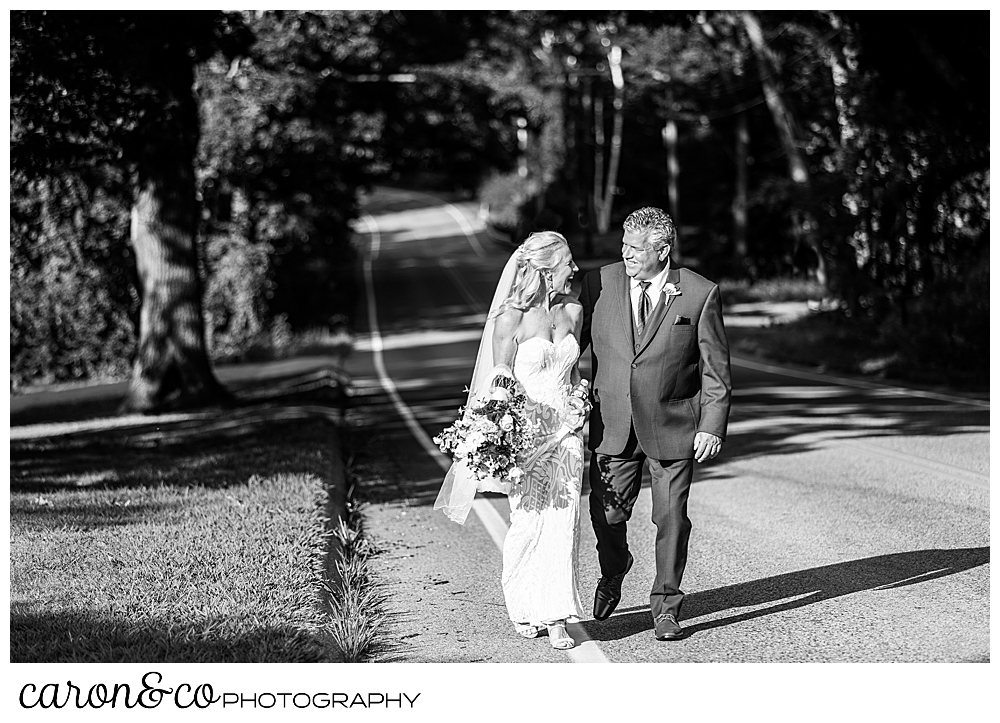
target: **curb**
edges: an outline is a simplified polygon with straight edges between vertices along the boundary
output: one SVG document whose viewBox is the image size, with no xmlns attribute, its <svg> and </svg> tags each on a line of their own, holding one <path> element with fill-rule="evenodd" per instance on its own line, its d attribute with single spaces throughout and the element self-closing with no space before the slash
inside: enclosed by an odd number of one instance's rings
<svg viewBox="0 0 1000 723">
<path fill-rule="evenodd" d="M 328 540 L 323 568 L 327 580 L 339 583 L 340 575 L 336 564 L 343 556 L 343 546 L 339 537 L 334 533 L 342 519 L 346 523 L 348 519 L 348 503 L 350 497 L 348 487 L 347 476 L 339 425 L 327 419 L 331 430 L 331 446 L 334 460 L 329 479 L 325 484 L 326 497 L 324 506 L 325 528 Z"/>
</svg>

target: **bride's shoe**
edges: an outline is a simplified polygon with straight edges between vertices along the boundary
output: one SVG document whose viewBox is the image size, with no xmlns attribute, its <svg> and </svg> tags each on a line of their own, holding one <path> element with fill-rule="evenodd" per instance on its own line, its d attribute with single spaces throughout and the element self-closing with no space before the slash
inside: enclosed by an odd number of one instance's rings
<svg viewBox="0 0 1000 723">
<path fill-rule="evenodd" d="M 575 640 L 569 635 L 563 622 L 548 624 L 547 626 L 550 643 L 553 648 L 559 650 L 567 650 L 575 647 Z"/>
<path fill-rule="evenodd" d="M 534 639 L 539 637 L 544 628 L 543 626 L 538 626 L 527 623 L 514 623 L 515 631 L 522 637 L 529 639 Z"/>
</svg>

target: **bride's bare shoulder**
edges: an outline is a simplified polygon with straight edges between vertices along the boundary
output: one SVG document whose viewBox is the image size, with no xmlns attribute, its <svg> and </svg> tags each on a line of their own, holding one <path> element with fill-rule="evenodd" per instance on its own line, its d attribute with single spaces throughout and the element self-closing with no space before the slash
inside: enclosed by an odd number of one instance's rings
<svg viewBox="0 0 1000 723">
<path fill-rule="evenodd" d="M 512 307 L 508 307 L 499 314 L 496 318 L 497 323 L 503 321 L 508 324 L 512 321 L 520 321 L 524 314 L 524 310 L 519 309 Z"/>
<path fill-rule="evenodd" d="M 583 307 L 581 302 L 576 298 L 570 295 L 566 294 L 560 296 L 559 301 L 570 314 L 576 314 L 582 312 Z"/>
<path fill-rule="evenodd" d="M 524 315 L 524 311 L 514 308 L 507 308 L 497 316 L 494 323 L 496 332 L 513 335 L 520 325 Z"/>
</svg>

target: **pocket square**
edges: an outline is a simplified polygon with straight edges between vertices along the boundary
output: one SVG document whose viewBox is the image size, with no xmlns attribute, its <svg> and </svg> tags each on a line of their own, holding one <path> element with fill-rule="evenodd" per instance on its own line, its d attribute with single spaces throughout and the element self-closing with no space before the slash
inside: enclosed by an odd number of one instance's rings
<svg viewBox="0 0 1000 723">
<path fill-rule="evenodd" d="M 674 325 L 691 325 L 691 319 L 685 316 L 677 315 L 675 318 Z"/>
</svg>

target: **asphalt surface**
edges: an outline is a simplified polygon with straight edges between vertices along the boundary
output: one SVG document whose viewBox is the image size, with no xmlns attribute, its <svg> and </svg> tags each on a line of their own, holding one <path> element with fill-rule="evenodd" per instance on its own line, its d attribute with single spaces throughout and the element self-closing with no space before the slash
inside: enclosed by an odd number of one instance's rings
<svg viewBox="0 0 1000 723">
<path fill-rule="evenodd" d="M 653 563 L 649 489 L 643 488 L 628 530 L 636 565 L 624 581 L 622 602 L 613 617 L 601 623 L 588 619 L 570 630 L 581 645 L 569 653 L 552 650 L 544 639 L 524 641 L 512 632 L 500 593 L 500 548 L 508 507 L 504 496 L 483 497 L 463 527 L 431 509 L 447 463 L 428 440 L 453 420 L 463 400 L 485 312 L 510 248 L 489 241 L 472 203 L 448 203 L 429 194 L 381 189 L 370 197 L 357 230 L 367 297 L 354 353 L 346 364 L 353 381 L 352 403 L 346 415 L 358 447 L 367 532 L 380 552 L 372 561 L 392 607 L 383 659 L 406 662 L 954 662 L 989 661 L 989 401 L 941 391 L 905 389 L 734 359 L 734 402 L 729 437 L 719 458 L 698 468 L 688 507 L 693 527 L 684 586 L 688 595 L 680 618 L 688 636 L 671 643 L 655 642 L 647 603 Z M 582 595 L 588 608 L 599 575 L 585 487 L 582 508 Z M 730 309 L 727 323 L 754 323 Z M 749 310 L 766 321 L 767 309 Z M 580 368 L 589 374 L 588 351 Z"/>
</svg>

